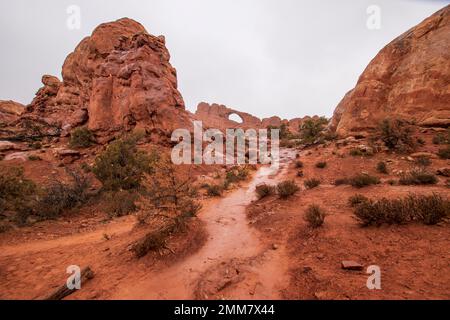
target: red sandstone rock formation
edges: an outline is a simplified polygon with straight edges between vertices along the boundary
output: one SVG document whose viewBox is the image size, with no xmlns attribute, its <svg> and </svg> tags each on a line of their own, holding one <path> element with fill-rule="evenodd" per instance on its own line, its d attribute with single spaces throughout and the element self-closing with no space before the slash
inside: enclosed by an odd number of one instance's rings
<svg viewBox="0 0 450 320">
<path fill-rule="evenodd" d="M 355 88 L 348 93 L 336 108 L 330 128 L 342 136 L 358 134 L 367 134 L 373 131 L 383 119 L 396 117 L 404 119 L 422 126 L 450 126 L 450 6 L 447 6 L 388 44 L 372 61 L 361 76 Z"/>
<path fill-rule="evenodd" d="M 307 119 L 311 119 L 311 117 L 297 118 L 290 120 L 282 119 L 276 116 L 263 119 L 262 120 L 250 114 L 238 111 L 219 104 L 210 104 L 203 102 L 198 105 L 195 117 L 203 122 L 205 126 L 222 130 L 230 128 L 240 128 L 244 129 L 255 128 L 253 129 L 266 128 L 269 126 L 274 126 L 278 127 L 283 123 L 289 126 L 290 131 L 295 133 L 299 131 L 299 128 L 303 121 Z M 242 120 L 242 124 L 229 119 L 230 115 L 234 114 L 238 115 Z M 318 119 L 318 116 L 313 117 Z"/>
<path fill-rule="evenodd" d="M 20 134 L 27 136 L 27 127 L 23 122 L 31 121 L 40 125 L 44 135 L 67 135 L 71 129 L 81 125 L 86 125 L 101 139 L 108 140 L 117 133 L 137 127 L 166 136 L 175 128 L 186 127 L 190 124 L 190 114 L 185 111 L 183 99 L 177 88 L 176 70 L 169 63 L 170 55 L 165 46 L 165 38 L 149 35 L 142 25 L 130 19 L 125 18 L 114 22 L 103 24 L 96 28 L 90 37 L 86 37 L 66 59 L 62 71 L 62 82 L 52 76 L 42 77 L 43 86 L 20 119 L 9 132 L 2 132 L 6 137 Z"/>
<path fill-rule="evenodd" d="M 14 121 L 18 119 L 20 116 L 25 110 L 25 106 L 19 103 L 12 101 L 0 101 L 0 123 L 4 123 L 5 125 Z"/>
</svg>

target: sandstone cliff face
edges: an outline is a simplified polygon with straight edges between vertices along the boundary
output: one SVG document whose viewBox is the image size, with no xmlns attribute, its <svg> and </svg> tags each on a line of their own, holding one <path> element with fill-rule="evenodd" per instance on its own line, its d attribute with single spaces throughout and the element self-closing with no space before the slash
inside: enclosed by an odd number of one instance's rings
<svg viewBox="0 0 450 320">
<path fill-rule="evenodd" d="M 401 118 L 421 126 L 450 126 L 450 6 L 447 6 L 387 45 L 372 61 L 361 76 L 355 88 L 347 93 L 336 109 L 331 123 L 330 129 L 342 136 L 361 134 L 366 135 L 373 131 L 384 118 Z"/>
<path fill-rule="evenodd" d="M 17 134 L 17 128 L 26 127 L 22 124 L 25 120 L 41 123 L 44 131 L 50 130 L 52 135 L 68 135 L 71 129 L 81 125 L 87 125 L 100 140 L 107 140 L 116 134 L 136 127 L 168 136 L 173 129 L 188 126 L 190 115 L 185 110 L 183 99 L 177 88 L 177 78 L 176 71 L 169 63 L 170 55 L 165 46 L 165 38 L 149 35 L 142 25 L 132 20 L 125 18 L 114 22 L 102 24 L 94 30 L 90 37 L 86 37 L 66 59 L 62 69 L 62 82 L 52 76 L 42 77 L 43 86 L 18 122 L 10 135 Z"/>
</svg>

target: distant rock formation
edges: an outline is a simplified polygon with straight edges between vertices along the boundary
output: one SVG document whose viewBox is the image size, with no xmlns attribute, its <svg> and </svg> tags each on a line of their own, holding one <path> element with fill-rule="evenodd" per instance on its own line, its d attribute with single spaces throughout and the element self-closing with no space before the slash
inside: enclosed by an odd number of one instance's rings
<svg viewBox="0 0 450 320">
<path fill-rule="evenodd" d="M 241 112 L 237 110 L 229 108 L 223 105 L 215 104 L 209 104 L 202 101 L 198 106 L 195 114 L 195 118 L 202 121 L 207 127 L 221 129 L 219 130 L 224 130 L 228 128 L 239 128 L 246 129 L 255 128 L 253 129 L 266 128 L 272 126 L 279 127 L 283 123 L 287 125 L 290 131 L 294 133 L 298 132 L 301 124 L 306 120 L 312 118 L 308 116 L 303 118 L 297 118 L 290 120 L 283 120 L 276 116 L 268 118 L 260 119 L 248 113 Z M 230 116 L 234 114 L 237 115 L 242 119 L 241 123 L 231 120 L 230 121 Z M 318 116 L 314 116 L 314 118 L 318 118 Z"/>
<path fill-rule="evenodd" d="M 19 103 L 12 101 L 0 101 L 0 123 L 4 123 L 5 125 L 12 122 L 16 121 L 25 110 L 25 106 Z"/>
<path fill-rule="evenodd" d="M 447 6 L 388 44 L 372 61 L 361 76 L 355 88 L 347 93 L 335 110 L 330 129 L 341 136 L 360 134 L 365 135 L 370 134 L 384 118 L 400 118 L 421 126 L 439 126 L 446 127 L 450 126 L 450 6 Z"/>
</svg>

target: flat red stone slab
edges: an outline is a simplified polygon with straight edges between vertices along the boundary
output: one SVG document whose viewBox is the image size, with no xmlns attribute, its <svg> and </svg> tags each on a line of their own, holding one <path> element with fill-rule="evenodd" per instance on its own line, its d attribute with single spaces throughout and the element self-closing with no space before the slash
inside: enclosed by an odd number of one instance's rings
<svg viewBox="0 0 450 320">
<path fill-rule="evenodd" d="M 363 270 L 363 265 L 360 264 L 354 261 L 342 261 L 341 263 L 342 269 L 349 270 L 355 270 L 359 271 Z"/>
</svg>

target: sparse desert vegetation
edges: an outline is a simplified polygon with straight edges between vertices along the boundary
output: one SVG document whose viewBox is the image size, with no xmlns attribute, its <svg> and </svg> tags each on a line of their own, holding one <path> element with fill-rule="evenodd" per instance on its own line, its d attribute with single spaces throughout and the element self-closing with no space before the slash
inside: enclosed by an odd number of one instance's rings
<svg viewBox="0 0 450 320">
<path fill-rule="evenodd" d="M 278 196 L 282 199 L 286 199 L 293 195 L 299 191 L 299 188 L 293 180 L 287 180 L 277 184 L 277 192 Z"/>
<path fill-rule="evenodd" d="M 311 178 L 304 181 L 304 185 L 306 189 L 313 189 L 317 187 L 321 184 L 321 181 L 318 179 L 314 178 Z"/>
<path fill-rule="evenodd" d="M 309 227 L 314 228 L 318 228 L 322 226 L 325 220 L 327 214 L 326 213 L 320 206 L 316 205 L 310 205 L 307 209 L 305 213 L 304 219 L 308 224 Z"/>
<path fill-rule="evenodd" d="M 331 300 L 377 300 L 450 299 L 449 255 L 450 243 L 450 135 L 447 87 L 448 63 L 441 55 L 448 50 L 449 5 L 395 39 L 382 39 L 388 45 L 377 54 L 358 78 L 342 80 L 349 92 L 326 91 L 332 83 L 320 76 L 334 71 L 327 68 L 305 68 L 319 73 L 309 80 L 297 72 L 287 72 L 280 78 L 276 65 L 284 65 L 295 71 L 295 53 L 283 61 L 283 55 L 271 54 L 269 59 L 255 59 L 266 72 L 243 74 L 256 68 L 219 68 L 217 75 L 226 80 L 226 72 L 233 72 L 232 80 L 257 80 L 243 86 L 247 99 L 237 101 L 242 91 L 229 88 L 229 101 L 248 109 L 235 110 L 216 101 L 198 103 L 196 111 L 191 98 L 222 96 L 220 92 L 180 92 L 199 83 L 190 80 L 179 86 L 178 74 L 205 68 L 184 68 L 187 60 L 180 57 L 172 60 L 164 36 L 151 36 L 141 24 L 128 18 L 102 24 L 87 35 L 66 59 L 60 76 L 42 75 L 40 88 L 26 104 L 0 99 L 0 299 L 52 300 L 56 293 L 70 294 L 69 300 L 135 299 L 254 300 L 280 299 Z M 82 289 L 72 290 L 67 287 L 68 267 L 79 266 L 82 271 Z M 374 265 L 382 271 L 382 290 L 366 289 Z M 289 80 L 294 78 L 312 92 L 299 101 Z M 255 31 L 257 42 L 266 43 L 275 33 Z M 244 51 L 245 59 L 233 57 L 227 61 L 247 63 L 249 45 Z M 218 61 L 200 61 L 203 66 L 218 66 Z M 256 90 L 267 87 L 268 101 Z M 204 38 L 189 33 L 192 44 Z M 226 50 L 225 55 L 244 54 L 238 50 Z M 287 29 L 312 31 L 316 28 L 291 28 Z M 336 102 L 334 111 L 323 107 Z M 5 46 L 5 56 L 15 48 Z M 281 11 L 293 6 L 274 6 Z M 11 26 L 12 37 L 20 30 Z M 19 64 L 14 71 L 26 72 Z M 322 39 L 313 35 L 300 39 Z M 280 85 L 269 86 L 275 78 Z M 325 55 L 332 60 L 340 55 Z M 355 26 L 354 20 L 343 27 Z M 326 93 L 315 100 L 311 96 Z M 255 164 L 253 154 L 261 160 Z M 19 43 L 26 43 L 28 34 Z"/>
<path fill-rule="evenodd" d="M 257 185 L 255 189 L 258 199 L 262 199 L 264 198 L 272 195 L 275 194 L 276 190 L 277 189 L 273 186 L 263 183 L 264 184 Z"/>
<path fill-rule="evenodd" d="M 393 199 L 389 199 L 383 198 L 379 200 L 371 200 L 365 199 L 360 202 L 355 208 L 354 214 L 362 226 L 379 226 L 383 224 L 402 224 L 415 221 L 421 222 L 427 225 L 433 225 L 438 223 L 450 215 L 450 201 L 436 194 L 429 196 L 421 196 L 411 195 L 405 198 Z"/>
</svg>

